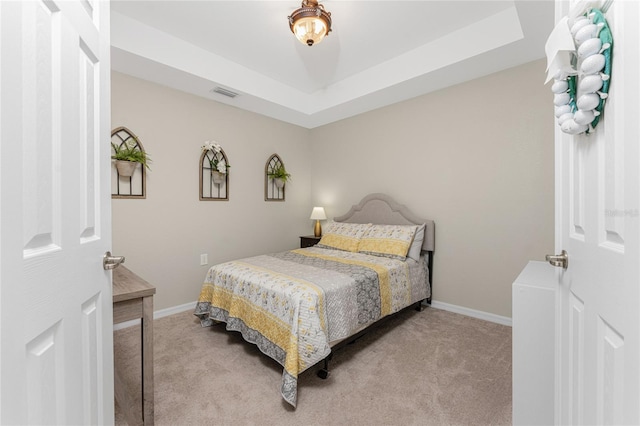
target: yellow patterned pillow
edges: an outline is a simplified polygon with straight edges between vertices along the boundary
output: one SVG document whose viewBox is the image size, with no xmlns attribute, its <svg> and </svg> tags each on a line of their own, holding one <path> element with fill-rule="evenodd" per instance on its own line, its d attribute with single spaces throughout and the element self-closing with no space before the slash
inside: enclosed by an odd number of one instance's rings
<svg viewBox="0 0 640 426">
<path fill-rule="evenodd" d="M 331 221 L 326 225 L 321 239 L 317 246 L 318 247 L 344 250 L 346 251 L 357 252 L 360 240 L 370 226 L 372 224 L 362 224 L 335 222 Z"/>
<path fill-rule="evenodd" d="M 357 252 L 400 259 L 405 260 L 418 226 L 414 225 L 372 225 L 361 239 Z"/>
</svg>

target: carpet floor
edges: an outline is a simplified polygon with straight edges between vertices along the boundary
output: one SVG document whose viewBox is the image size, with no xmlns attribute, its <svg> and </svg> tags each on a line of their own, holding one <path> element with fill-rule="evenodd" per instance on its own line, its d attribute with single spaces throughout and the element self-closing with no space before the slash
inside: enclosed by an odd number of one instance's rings
<svg viewBox="0 0 640 426">
<path fill-rule="evenodd" d="M 155 425 L 486 425 L 506 425 L 512 423 L 512 364 L 511 357 L 512 331 L 509 327 L 433 308 L 427 308 L 421 312 L 407 310 L 394 317 L 374 331 L 336 353 L 330 365 L 330 376 L 324 381 L 314 374 L 321 366 L 313 367 L 299 376 L 298 406 L 295 410 L 280 397 L 281 366 L 263 354 L 253 345 L 245 342 L 238 333 L 225 331 L 223 324 L 204 329 L 190 311 L 154 320 Z M 123 378 L 139 399 L 140 355 L 139 326 L 115 331 L 114 354 Z M 116 425 L 126 425 L 125 421 L 116 403 Z"/>
</svg>

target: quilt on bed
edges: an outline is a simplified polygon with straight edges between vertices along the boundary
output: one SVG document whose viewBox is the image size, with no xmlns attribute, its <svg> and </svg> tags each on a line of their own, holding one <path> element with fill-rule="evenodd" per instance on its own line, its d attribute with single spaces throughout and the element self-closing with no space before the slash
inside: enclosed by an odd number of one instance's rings
<svg viewBox="0 0 640 426">
<path fill-rule="evenodd" d="M 195 311 L 204 326 L 209 326 L 218 321 L 226 322 L 228 330 L 239 331 L 247 341 L 254 343 L 265 353 L 284 366 L 281 389 L 282 397 L 291 405 L 296 406 L 298 375 L 329 355 L 331 342 L 346 338 L 381 318 L 429 296 L 426 260 L 422 257 L 420 263 L 410 259 L 406 261 L 345 251 L 312 247 L 259 256 L 228 262 L 212 267 L 206 276 Z"/>
</svg>

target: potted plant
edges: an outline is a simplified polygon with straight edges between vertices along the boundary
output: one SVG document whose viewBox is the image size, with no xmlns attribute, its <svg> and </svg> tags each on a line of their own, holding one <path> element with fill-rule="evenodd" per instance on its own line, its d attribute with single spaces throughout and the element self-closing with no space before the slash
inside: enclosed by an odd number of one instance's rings
<svg viewBox="0 0 640 426">
<path fill-rule="evenodd" d="M 138 163 L 150 170 L 149 164 L 151 160 L 148 154 L 140 149 L 136 140 L 134 139 L 130 139 L 118 145 L 112 142 L 111 144 L 114 151 L 114 153 L 111 158 L 115 160 L 119 176 L 127 177 L 131 177 Z"/>
<path fill-rule="evenodd" d="M 286 182 L 291 180 L 291 174 L 287 172 L 283 164 L 280 164 L 276 167 L 271 168 L 267 174 L 274 182 L 277 188 L 283 188 Z"/>
<path fill-rule="evenodd" d="M 202 147 L 202 151 L 211 151 L 211 153 L 208 157 L 211 173 L 211 177 L 214 184 L 220 185 L 224 182 L 229 168 L 231 167 L 226 161 L 221 153 L 222 149 L 220 145 L 213 141 L 206 141 Z"/>
</svg>

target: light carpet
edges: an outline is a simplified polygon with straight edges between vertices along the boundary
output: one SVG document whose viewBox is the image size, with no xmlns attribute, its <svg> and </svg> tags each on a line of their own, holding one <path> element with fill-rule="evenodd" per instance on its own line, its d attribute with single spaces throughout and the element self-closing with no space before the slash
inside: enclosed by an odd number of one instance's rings
<svg viewBox="0 0 640 426">
<path fill-rule="evenodd" d="M 155 425 L 476 425 L 506 425 L 512 423 L 512 364 L 511 357 L 512 331 L 509 327 L 433 308 L 427 308 L 421 312 L 410 310 L 402 312 L 374 331 L 336 353 L 330 365 L 330 376 L 324 381 L 314 374 L 321 366 L 313 367 L 299 377 L 298 404 L 295 410 L 282 400 L 279 391 L 283 368 L 235 332 L 227 332 L 222 324 L 204 329 L 190 311 L 154 320 Z M 139 383 L 140 365 L 139 326 L 116 331 L 114 336 L 115 357 L 124 380 L 135 392 L 139 402 Z M 116 405 L 116 425 L 127 424 Z"/>
</svg>

